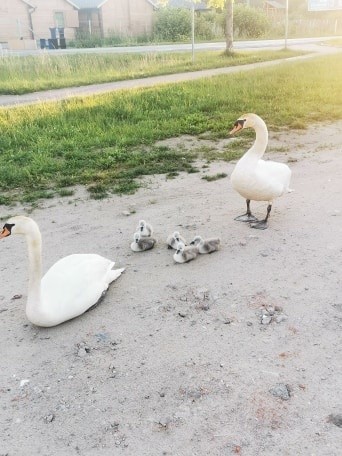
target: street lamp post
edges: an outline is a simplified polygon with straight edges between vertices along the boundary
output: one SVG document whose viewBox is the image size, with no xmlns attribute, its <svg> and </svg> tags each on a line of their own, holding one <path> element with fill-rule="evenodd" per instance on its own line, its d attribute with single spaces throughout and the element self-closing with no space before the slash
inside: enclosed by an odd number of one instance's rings
<svg viewBox="0 0 342 456">
<path fill-rule="evenodd" d="M 195 8 L 194 3 L 192 3 L 191 12 L 191 32 L 192 50 L 192 63 L 194 63 L 195 59 L 195 54 L 194 50 L 195 44 Z"/>
<path fill-rule="evenodd" d="M 288 31 L 288 16 L 289 4 L 289 0 L 286 0 L 285 9 L 285 45 L 285 49 L 287 49 Z"/>
</svg>

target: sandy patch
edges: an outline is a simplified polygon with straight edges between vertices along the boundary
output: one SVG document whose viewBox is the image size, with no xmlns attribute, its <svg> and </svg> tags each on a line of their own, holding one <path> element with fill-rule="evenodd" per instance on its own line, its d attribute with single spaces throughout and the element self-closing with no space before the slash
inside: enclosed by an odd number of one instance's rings
<svg viewBox="0 0 342 456">
<path fill-rule="evenodd" d="M 244 200 L 231 189 L 228 177 L 210 183 L 200 178 L 204 174 L 183 174 L 171 181 L 159 176 L 146 179 L 146 186 L 132 196 L 116 196 L 100 201 L 78 198 L 48 201 L 30 215 L 39 223 L 43 236 L 44 271 L 61 256 L 78 252 L 96 252 L 116 261 L 116 266 L 127 268 L 123 276 L 113 284 L 99 307 L 81 317 L 55 328 L 43 329 L 32 326 L 26 319 L 24 309 L 27 290 L 27 255 L 24 240 L 15 236 L 0 242 L 0 331 L 1 455 L 17 456 L 40 455 L 70 455 L 191 456 L 239 454 L 249 456 L 299 455 L 336 456 L 340 453 L 341 429 L 326 417 L 342 412 L 340 367 L 341 355 L 342 162 L 341 158 L 342 122 L 316 126 L 305 132 L 278 132 L 270 136 L 270 149 L 278 150 L 272 158 L 289 163 L 293 171 L 292 192 L 275 202 L 269 229 L 261 232 L 232 220 L 245 210 Z M 196 234 L 221 237 L 222 247 L 220 251 L 184 265 L 174 264 L 171 251 L 166 249 L 165 238 L 177 228 L 188 240 Z M 142 217 L 153 224 L 158 244 L 152 251 L 134 254 L 129 248 L 136 225 Z M 235 163 L 214 162 L 205 173 L 231 172 Z M 265 215 L 266 205 L 259 203 L 251 207 L 257 216 Z M 14 211 L 1 207 L 1 216 Z"/>
</svg>

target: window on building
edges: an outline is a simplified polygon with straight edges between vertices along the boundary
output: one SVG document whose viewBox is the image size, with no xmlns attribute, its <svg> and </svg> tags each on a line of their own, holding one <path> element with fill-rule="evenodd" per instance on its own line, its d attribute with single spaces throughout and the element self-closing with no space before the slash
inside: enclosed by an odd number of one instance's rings
<svg viewBox="0 0 342 456">
<path fill-rule="evenodd" d="M 64 28 L 65 27 L 64 14 L 63 12 L 55 12 L 54 14 L 54 18 L 56 27 L 60 28 Z"/>
</svg>

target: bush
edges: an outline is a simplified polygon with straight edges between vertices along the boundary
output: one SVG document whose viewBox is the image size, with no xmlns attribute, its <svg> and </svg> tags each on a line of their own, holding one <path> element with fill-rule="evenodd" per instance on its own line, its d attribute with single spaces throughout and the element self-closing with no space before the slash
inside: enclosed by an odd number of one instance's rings
<svg viewBox="0 0 342 456">
<path fill-rule="evenodd" d="M 234 6 L 234 33 L 235 37 L 244 38 L 257 38 L 262 36 L 266 34 L 270 28 L 270 23 L 267 17 L 263 11 L 243 5 L 238 4 Z"/>
<path fill-rule="evenodd" d="M 167 41 L 181 41 L 185 39 L 189 39 L 191 32 L 191 15 L 190 10 L 178 8 L 162 8 L 156 12 L 156 19 L 154 25 L 154 34 L 156 39 Z"/>
<path fill-rule="evenodd" d="M 220 39 L 224 37 L 224 28 L 220 19 L 219 19 L 221 15 L 215 11 L 210 11 L 208 12 L 202 12 L 195 15 L 195 34 L 197 39 L 204 40 Z"/>
</svg>

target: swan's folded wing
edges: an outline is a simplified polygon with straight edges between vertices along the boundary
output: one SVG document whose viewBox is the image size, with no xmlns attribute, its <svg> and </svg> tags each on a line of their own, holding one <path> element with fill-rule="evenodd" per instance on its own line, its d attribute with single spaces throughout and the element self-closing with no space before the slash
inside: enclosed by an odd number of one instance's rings
<svg viewBox="0 0 342 456">
<path fill-rule="evenodd" d="M 51 267 L 43 278 L 41 290 L 42 296 L 42 302 L 48 307 L 51 314 L 63 315 L 65 317 L 72 318 L 83 313 L 100 299 L 103 293 L 108 287 L 109 283 L 113 280 L 113 273 L 112 269 L 114 262 L 95 254 L 74 254 L 66 257 L 60 260 Z"/>
</svg>

